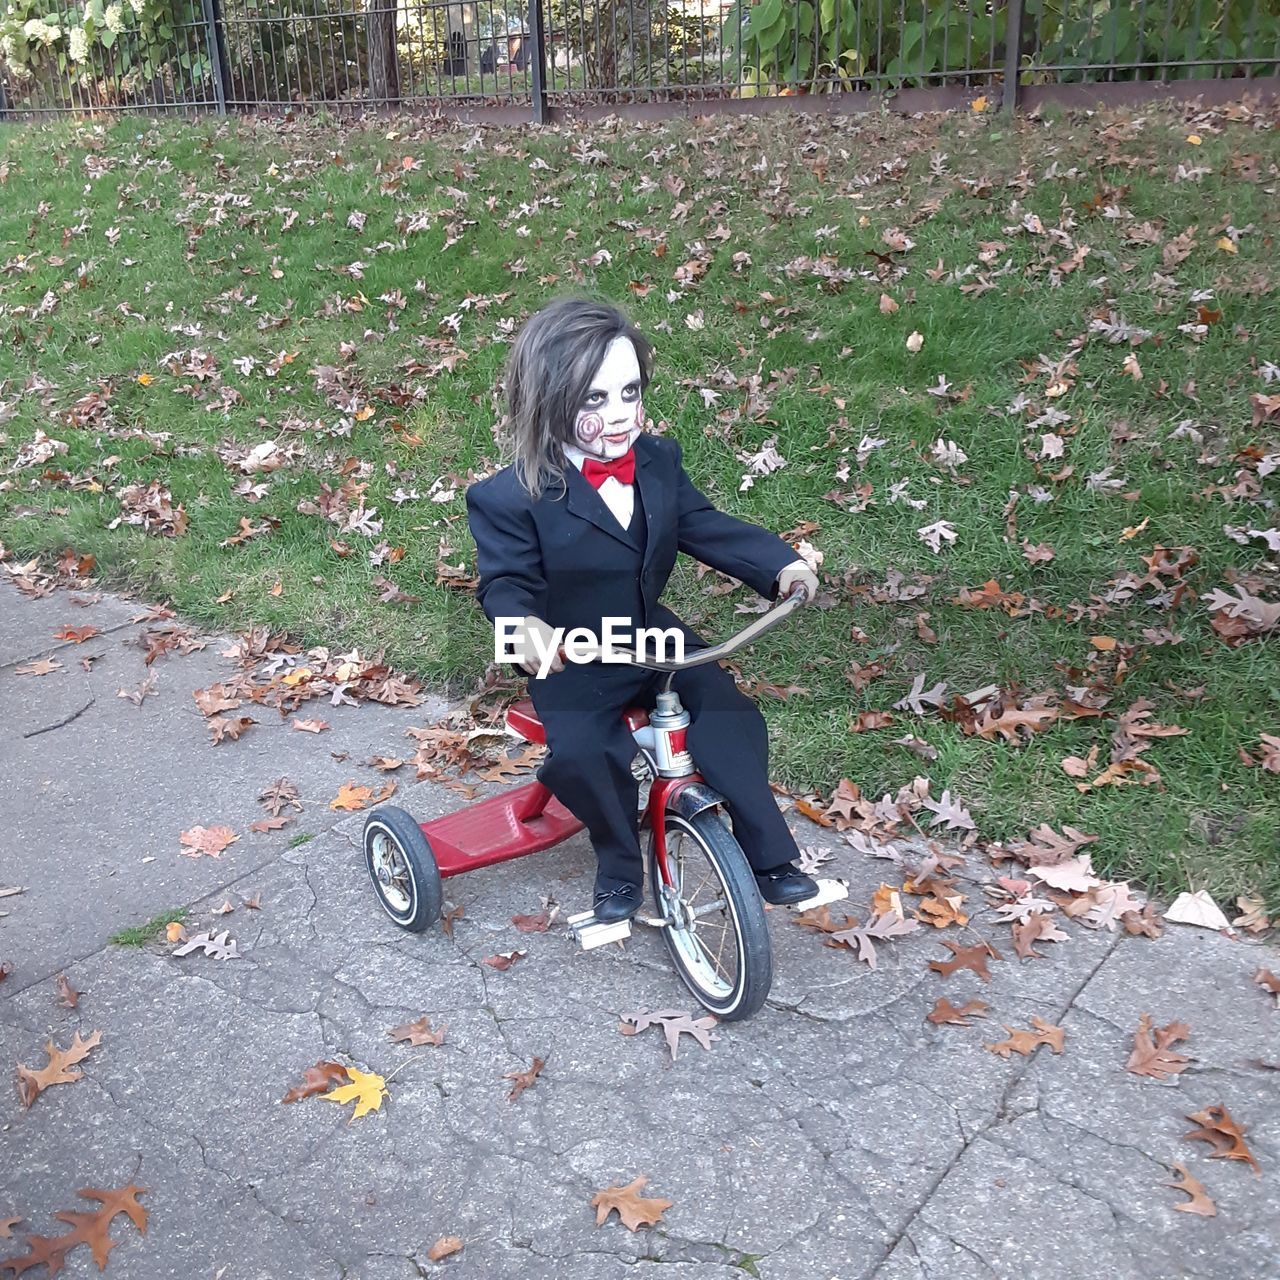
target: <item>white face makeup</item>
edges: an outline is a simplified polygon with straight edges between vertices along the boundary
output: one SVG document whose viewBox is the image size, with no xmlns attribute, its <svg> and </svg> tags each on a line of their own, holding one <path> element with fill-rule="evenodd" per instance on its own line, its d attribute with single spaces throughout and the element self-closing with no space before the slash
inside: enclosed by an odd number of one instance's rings
<svg viewBox="0 0 1280 1280">
<path fill-rule="evenodd" d="M 631 340 L 618 336 L 611 342 L 597 371 L 575 421 L 574 438 L 576 444 L 586 454 L 603 459 L 618 458 L 628 451 L 643 428 L 644 412 L 641 397 L 640 367 Z"/>
</svg>

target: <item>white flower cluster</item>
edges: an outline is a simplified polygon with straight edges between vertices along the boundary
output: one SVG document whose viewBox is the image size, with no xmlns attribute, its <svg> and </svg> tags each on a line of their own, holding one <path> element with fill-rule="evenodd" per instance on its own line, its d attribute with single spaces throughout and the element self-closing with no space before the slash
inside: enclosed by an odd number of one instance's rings
<svg viewBox="0 0 1280 1280">
<path fill-rule="evenodd" d="M 104 14 L 104 25 L 110 31 L 117 34 L 123 31 L 123 12 L 121 3 L 115 2 L 106 7 Z"/>
<path fill-rule="evenodd" d="M 71 28 L 69 36 L 69 55 L 73 63 L 83 62 L 88 59 L 89 48 L 88 35 L 82 27 Z"/>
<path fill-rule="evenodd" d="M 40 19 L 30 19 L 22 26 L 23 34 L 29 42 L 43 44 L 46 48 L 51 46 L 62 36 L 62 31 L 59 26 L 47 23 Z"/>
<path fill-rule="evenodd" d="M 147 0 L 129 0 L 130 7 L 136 16 L 140 16 L 146 4 Z"/>
</svg>

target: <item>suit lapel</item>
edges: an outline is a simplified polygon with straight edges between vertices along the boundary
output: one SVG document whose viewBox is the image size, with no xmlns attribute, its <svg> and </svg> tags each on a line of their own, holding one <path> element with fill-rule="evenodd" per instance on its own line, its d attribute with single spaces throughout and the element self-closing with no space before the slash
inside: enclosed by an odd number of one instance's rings
<svg viewBox="0 0 1280 1280">
<path fill-rule="evenodd" d="M 639 490 L 646 524 L 646 536 L 643 565 L 647 566 L 655 551 L 658 540 L 655 531 L 662 528 L 668 517 L 669 486 L 664 483 L 656 458 L 656 450 L 640 447 L 649 443 L 642 435 L 636 442 L 636 484 Z"/>
<path fill-rule="evenodd" d="M 639 544 L 628 531 L 624 529 L 600 496 L 597 490 L 584 479 L 576 466 L 571 463 L 565 463 L 565 473 L 568 511 L 574 515 L 586 520 L 633 550 L 639 550 Z M 647 508 L 648 490 L 642 490 L 642 496 Z"/>
</svg>

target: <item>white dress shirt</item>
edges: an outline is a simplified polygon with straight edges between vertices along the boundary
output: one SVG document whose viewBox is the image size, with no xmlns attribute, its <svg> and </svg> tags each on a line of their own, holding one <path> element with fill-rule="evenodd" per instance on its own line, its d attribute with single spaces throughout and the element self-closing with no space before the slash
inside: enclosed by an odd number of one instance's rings
<svg viewBox="0 0 1280 1280">
<path fill-rule="evenodd" d="M 629 529 L 634 512 L 634 486 L 625 484 L 612 475 L 607 477 L 599 487 L 598 492 L 606 505 L 624 529 Z M 564 451 L 566 458 L 581 471 L 588 455 L 575 447 L 565 444 Z"/>
</svg>

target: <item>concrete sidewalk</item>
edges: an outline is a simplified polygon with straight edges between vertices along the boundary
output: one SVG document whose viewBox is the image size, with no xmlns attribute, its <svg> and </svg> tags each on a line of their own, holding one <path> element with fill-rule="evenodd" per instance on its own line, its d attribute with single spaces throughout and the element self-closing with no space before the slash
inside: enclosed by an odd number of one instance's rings
<svg viewBox="0 0 1280 1280">
<path fill-rule="evenodd" d="M 146 1186 L 147 1235 L 118 1216 L 107 1271 L 118 1280 L 186 1277 L 410 1280 L 422 1276 L 591 1280 L 648 1274 L 714 1280 L 1133 1277 L 1280 1277 L 1280 1011 L 1251 975 L 1280 965 L 1275 947 L 1173 925 L 1158 942 L 1065 924 L 1071 939 L 1020 963 L 974 883 L 967 930 L 926 930 L 882 946 L 874 970 L 771 913 L 776 975 L 770 1005 L 749 1023 L 717 1026 L 709 1052 L 686 1037 L 673 1063 L 658 1032 L 620 1036 L 619 1015 L 667 1008 L 699 1013 L 672 971 L 661 939 L 644 931 L 622 947 L 581 954 L 562 928 L 522 935 L 510 923 L 549 893 L 570 913 L 588 905 L 593 861 L 585 841 L 447 882 L 446 899 L 465 908 L 452 933 L 402 934 L 378 910 L 357 848 L 363 817 L 328 810 L 342 782 L 381 779 L 361 763 L 371 754 L 410 755 L 405 729 L 437 720 L 445 705 L 324 707 L 329 733 L 293 733 L 265 707 L 242 741 L 213 746 L 191 693 L 231 674 L 225 638 L 154 664 L 158 692 L 138 706 L 115 694 L 145 679 L 137 603 L 104 595 L 80 608 L 66 590 L 34 601 L 0 585 L 0 885 L 25 889 L 0 901 L 0 1060 L 40 1067 L 44 1043 L 102 1031 L 78 1083 L 50 1087 L 25 1111 L 14 1088 L 0 1092 L 0 1219 L 23 1217 L 0 1259 L 23 1253 L 23 1233 L 56 1236 L 81 1187 Z M 348 1123 L 349 1106 L 279 1100 L 321 1058 L 393 1076 L 382 1111 Z M 113 933 L 188 904 L 188 932 L 229 929 L 241 958 L 175 957 L 162 941 L 140 949 L 109 945 Z M 1124 1071 L 1140 1015 L 1189 1024 L 1189 1069 L 1163 1083 Z M 801 843 L 830 845 L 833 873 L 850 880 L 849 913 L 865 920 L 871 891 L 897 871 L 795 818 Z M 653 1228 L 596 1227 L 592 1195 L 640 1176 L 671 1206 Z M 1186 1139 L 1189 1114 L 1221 1103 L 1242 1126 L 1262 1173 Z M 1003 1059 L 983 1047 L 1037 1017 L 1065 1028 L 1064 1052 Z M 1002 955 L 985 984 L 968 971 L 943 979 L 927 963 L 947 956 L 938 939 L 993 942 Z M 260 791 L 284 775 L 298 784 L 304 811 L 283 831 L 252 835 Z M 224 822 L 242 835 L 218 859 L 179 856 L 179 832 Z M 394 802 L 425 818 L 463 803 L 443 786 L 402 784 Z M 1186 1196 L 1167 1187 L 1176 1161 L 1201 1181 L 1218 1208 L 1212 1219 L 1178 1211 Z M 925 1021 L 938 998 L 987 1001 L 991 1013 L 966 1028 Z M 423 1015 L 448 1029 L 440 1048 L 393 1044 L 387 1029 Z M 506 1073 L 527 1069 L 536 1055 L 547 1062 L 535 1084 L 511 1103 Z M 63 624 L 101 629 L 80 647 L 52 639 Z M 46 676 L 19 675 L 15 668 L 50 653 L 63 665 Z M 953 874 L 977 882 L 996 874 L 978 853 Z M 63 1274 L 97 1275 L 88 1248 L 75 1249 Z M 55 1004 L 58 973 L 83 994 L 74 1010 Z M 461 1237 L 462 1251 L 435 1263 L 427 1252 L 443 1236 Z M 505 972 L 480 961 L 516 948 L 528 954 Z"/>
</svg>

